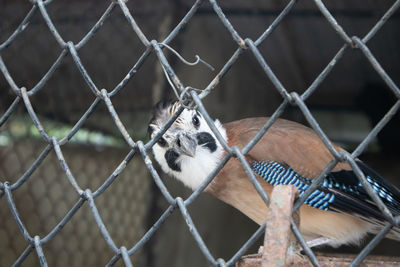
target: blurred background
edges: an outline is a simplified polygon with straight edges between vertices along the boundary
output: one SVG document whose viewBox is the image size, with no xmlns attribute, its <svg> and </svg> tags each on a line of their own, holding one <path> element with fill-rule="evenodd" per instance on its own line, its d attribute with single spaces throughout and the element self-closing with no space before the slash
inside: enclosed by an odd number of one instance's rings
<svg viewBox="0 0 400 267">
<path fill-rule="evenodd" d="M 348 50 L 329 75 L 306 103 L 322 128 L 331 139 L 352 152 L 397 100 L 362 53 L 358 50 Z M 288 91 L 301 93 L 307 89 L 344 44 L 311 0 L 300 1 L 276 29 L 259 47 L 267 62 Z M 95 201 L 104 222 L 117 246 L 132 247 L 154 223 L 168 206 L 149 174 L 141 158 L 136 156 L 111 186 Z M 168 50 L 163 51 L 184 85 L 202 89 L 207 86 L 236 50 L 237 45 L 209 4 L 205 2 L 183 30 L 169 45 L 191 62 L 197 54 L 217 70 L 213 72 L 203 65 L 187 66 Z M 102 102 L 72 140 L 62 147 L 65 158 L 81 187 L 96 191 L 130 151 Z M 270 116 L 283 100 L 249 50 L 245 51 L 204 102 L 211 115 L 225 122 L 252 116 Z M 21 217 L 30 233 L 42 237 L 51 231 L 79 199 L 52 151 L 29 180 L 12 193 Z M 123 79 L 145 50 L 118 5 L 96 34 L 78 53 L 86 69 L 98 88 L 110 91 Z M 69 54 L 40 91 L 30 98 L 33 107 L 50 136 L 64 137 L 89 107 L 95 98 L 71 58 Z M 153 52 L 132 79 L 111 101 L 133 140 L 148 140 L 146 133 L 152 105 L 160 100 L 175 97 Z M 40 13 L 36 12 L 27 28 L 0 54 L 16 84 L 29 90 L 41 80 L 62 51 L 47 27 Z M 50 266 L 104 266 L 113 255 L 103 238 L 86 203 L 56 237 L 42 248 Z M 228 259 L 236 252 L 258 227 L 249 219 L 232 208 L 208 196 L 201 196 L 189 209 L 194 222 L 213 256 Z M 136 266 L 206 266 L 207 262 L 194 241 L 180 213 L 176 210 L 147 244 L 132 257 Z M 0 129 L 0 182 L 15 182 L 31 165 L 46 146 L 29 117 L 21 100 L 18 108 Z M 162 41 L 179 22 L 195 2 L 190 0 L 157 1 L 131 0 L 126 4 L 148 40 Z M 78 43 L 97 21 L 109 5 L 109 1 L 70 1 L 52 1 L 46 8 L 63 39 Z M 285 6 L 287 1 L 229 0 L 218 3 L 242 38 L 258 39 Z M 396 114 L 360 158 L 393 183 L 400 187 L 400 116 Z M 364 36 L 395 1 L 361 0 L 338 0 L 325 3 L 338 22 L 350 36 Z M 400 84 L 400 11 L 397 11 L 368 43 L 370 50 L 396 84 Z M 0 266 L 10 266 L 27 246 L 8 207 L 6 200 L 4 196 L 0 200 Z M 0 45 L 12 34 L 32 7 L 31 1 L 0 0 Z M 16 98 L 2 73 L 0 79 L 0 116 L 4 113 Z M 187 197 L 191 192 L 171 177 L 162 176 L 173 196 Z M 399 255 L 400 242 L 384 241 L 372 253 L 382 255 Z M 296 107 L 289 107 L 282 117 L 307 124 L 303 115 Z M 21 266 L 40 265 L 34 251 Z M 333 252 L 356 253 L 362 248 L 343 247 Z M 262 239 L 248 251 L 255 254 Z"/>
</svg>

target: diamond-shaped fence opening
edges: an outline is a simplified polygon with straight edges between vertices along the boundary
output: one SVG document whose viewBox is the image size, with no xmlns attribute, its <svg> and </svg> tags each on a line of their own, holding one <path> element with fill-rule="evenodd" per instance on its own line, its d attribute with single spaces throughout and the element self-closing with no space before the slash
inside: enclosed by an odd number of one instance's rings
<svg viewBox="0 0 400 267">
<path fill-rule="evenodd" d="M 4 0 L 0 42 L 1 100 L 0 135 L 0 215 L 0 265 L 91 265 L 118 264 L 148 266 L 157 265 L 158 237 L 166 230 L 172 231 L 168 238 L 179 236 L 180 229 L 162 226 L 179 217 L 192 236 L 189 241 L 203 256 L 204 262 L 214 266 L 232 266 L 259 239 L 265 228 L 264 224 L 241 240 L 234 252 L 222 257 L 209 244 L 209 237 L 203 235 L 200 216 L 188 207 L 197 203 L 201 193 L 230 158 L 236 157 L 248 174 L 249 178 L 265 202 L 269 201 L 244 157 L 257 143 L 279 117 L 293 112 L 294 108 L 316 132 L 334 158 L 295 204 L 296 210 L 316 188 L 326 174 L 340 162 L 349 162 L 359 180 L 387 220 L 385 227 L 359 251 L 351 265 L 357 266 L 385 236 L 392 226 L 399 226 L 399 218 L 393 216 L 371 187 L 355 161 L 384 132 L 398 132 L 390 123 L 396 123 L 400 101 L 399 77 L 398 51 L 379 51 L 388 43 L 388 47 L 397 47 L 388 41 L 378 45 L 373 43 L 374 39 L 386 37 L 395 44 L 400 42 L 396 38 L 391 21 L 398 20 L 400 0 L 389 3 L 374 2 L 364 6 L 361 0 L 331 6 L 319 0 L 281 3 L 225 3 L 209 0 L 163 2 L 118 0 L 107 2 L 101 10 L 93 3 L 36 0 L 22 3 Z M 158 100 L 173 95 L 185 106 L 197 107 L 227 153 L 202 186 L 193 193 L 184 195 L 174 192 L 161 177 L 150 156 L 151 148 L 182 111 L 183 107 L 169 120 L 157 136 L 148 141 L 145 130 L 149 107 Z M 319 98 L 339 100 L 341 104 L 355 101 L 341 98 L 351 98 L 357 94 L 340 90 L 349 78 L 336 82 L 328 77 L 344 66 L 361 77 L 364 70 L 380 84 L 375 88 L 390 91 L 391 104 L 374 113 L 370 130 L 354 143 L 350 153 L 337 151 L 326 129 L 322 128 L 315 112 Z M 265 107 L 258 109 L 272 116 L 254 138 L 241 149 L 227 145 L 215 126 L 209 112 L 221 111 L 231 102 L 244 108 L 236 108 L 222 116 L 228 120 L 249 114 L 240 114 L 248 108 L 250 115 L 262 98 Z M 323 41 L 309 41 L 318 56 L 325 45 L 323 35 L 313 20 L 323 23 L 341 44 L 324 64 L 314 64 L 315 58 L 298 54 L 309 43 L 302 38 L 302 30 L 310 37 L 315 30 Z M 185 74 L 182 65 L 195 65 L 186 59 L 187 53 L 202 54 L 194 60 L 205 64 L 202 72 L 214 69 L 207 62 L 216 62 L 214 72 Z M 261 19 L 262 30 L 247 34 L 244 18 L 267 17 L 268 23 Z M 293 231 L 313 265 L 319 266 L 316 256 L 307 246 L 294 222 Z M 368 28 L 359 33 L 356 26 L 351 31 L 346 27 L 353 16 L 369 20 Z M 278 57 L 267 57 L 274 44 L 289 62 L 280 65 Z M 357 53 L 368 67 L 358 65 L 344 59 L 347 53 Z M 230 96 L 230 88 L 238 85 L 242 87 L 258 87 L 262 89 L 241 88 L 237 98 Z M 327 86 L 328 80 L 339 97 L 332 91 L 319 95 Z M 319 70 L 315 77 L 311 77 L 307 64 Z M 220 55 L 211 48 L 219 45 L 222 49 Z M 294 27 L 289 21 L 299 19 L 299 24 Z M 202 102 L 207 99 L 211 104 L 208 109 Z M 210 226 L 214 236 L 219 234 Z M 75 80 L 82 81 L 77 88 Z M 184 59 L 177 51 L 185 53 Z M 288 82 L 292 74 L 294 82 Z M 224 50 L 223 45 L 233 48 Z"/>
</svg>

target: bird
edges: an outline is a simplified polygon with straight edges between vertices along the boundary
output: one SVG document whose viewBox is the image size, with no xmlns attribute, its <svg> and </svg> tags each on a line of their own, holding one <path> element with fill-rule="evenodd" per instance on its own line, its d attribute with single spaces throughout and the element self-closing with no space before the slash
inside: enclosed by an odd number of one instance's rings
<svg viewBox="0 0 400 267">
<path fill-rule="evenodd" d="M 335 247 L 343 245 L 359 245 L 368 233 L 377 234 L 385 223 L 385 219 L 347 162 L 339 162 L 324 178 L 315 191 L 306 198 L 305 202 L 300 208 L 300 231 L 305 240 L 312 245 L 314 240 L 324 240 L 314 244 Z M 300 196 L 308 189 L 313 179 L 317 178 L 332 160 L 333 156 L 318 136 L 311 128 L 295 122 L 283 119 L 277 119 L 255 146 L 246 154 L 245 158 L 265 192 L 270 195 L 274 186 L 280 184 L 290 184 L 296 186 Z M 182 112 L 167 131 L 159 138 L 152 148 L 154 159 L 165 173 L 176 178 L 192 190 L 196 190 L 216 167 L 227 153 L 210 128 L 202 114 L 195 109 L 184 108 Z M 268 207 L 257 192 L 237 158 L 232 157 L 207 186 L 204 191 L 237 209 L 259 225 L 265 222 Z M 229 147 L 236 146 L 241 149 L 250 141 L 268 120 L 268 117 L 253 117 L 222 124 L 217 118 L 214 124 Z M 356 158 L 356 163 L 365 175 L 367 180 L 375 192 L 392 213 L 396 216 L 400 214 L 400 191 L 360 160 Z M 155 137 L 165 124 L 182 105 L 177 101 L 160 101 L 153 107 L 151 119 L 148 126 L 148 131 L 151 138 Z M 395 240 L 400 240 L 400 229 L 394 226 L 386 237 Z M 345 150 L 334 144 L 335 149 L 340 152 Z"/>
</svg>

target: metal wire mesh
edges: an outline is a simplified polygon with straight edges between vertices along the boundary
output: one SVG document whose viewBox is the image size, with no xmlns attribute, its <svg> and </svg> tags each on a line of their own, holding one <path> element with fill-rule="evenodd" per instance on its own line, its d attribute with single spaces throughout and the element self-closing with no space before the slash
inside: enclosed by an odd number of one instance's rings
<svg viewBox="0 0 400 267">
<path fill-rule="evenodd" d="M 60 221 L 79 198 L 65 177 L 59 175 L 63 172 L 55 153 L 50 153 L 46 158 L 41 168 L 37 169 L 26 183 L 13 193 L 13 197 L 21 217 L 28 229 L 38 235 L 46 235 Z M 139 158 L 132 160 L 125 170 L 119 177 L 118 183 L 113 184 L 101 197 L 96 199 L 96 204 L 101 213 L 103 219 L 115 241 L 121 244 L 129 244 L 134 240 L 139 240 L 146 230 L 151 194 L 149 194 L 150 181 L 147 176 L 145 168 Z M 55 237 L 44 249 L 49 266 L 97 266 L 104 265 L 113 254 L 96 227 L 90 227 L 94 221 L 88 206 L 84 205 Z M 67 147 L 63 147 L 63 153 L 80 185 L 86 188 L 98 188 L 104 181 L 95 177 L 105 177 L 114 170 L 121 160 L 120 149 L 116 148 L 103 148 L 102 153 L 106 153 L 107 157 L 99 156 L 95 148 L 85 145 L 83 150 L 81 145 L 74 145 Z M 29 142 L 19 142 L 0 148 L 0 177 L 19 177 L 40 153 L 43 145 L 28 138 Z M 0 266 L 10 266 L 18 257 L 22 250 L 26 246 L 26 242 L 20 233 L 11 213 L 7 207 L 5 198 L 3 198 L 0 209 L 0 230 L 1 234 Z M 25 260 L 23 265 L 30 266 L 39 265 L 33 253 Z M 135 255 L 134 262 L 140 266 L 145 265 L 145 255 L 142 250 L 140 255 Z M 132 178 L 131 173 L 137 174 Z"/>
<path fill-rule="evenodd" d="M 64 39 L 59 33 L 47 11 L 46 7 L 54 1 L 33 0 L 31 9 L 12 35 L 0 45 L 0 52 L 8 46 L 12 45 L 13 41 L 28 28 L 33 14 L 40 13 L 54 38 L 62 50 L 55 62 L 38 83 L 30 89 L 17 85 L 0 55 L 0 69 L 15 95 L 15 99 L 0 119 L 0 126 L 4 124 L 19 105 L 25 106 L 29 116 L 47 145 L 32 164 L 15 183 L 11 183 L 6 180 L 0 182 L 0 198 L 5 199 L 13 217 L 26 243 L 26 248 L 13 265 L 19 266 L 34 250 L 42 266 L 47 266 L 44 245 L 52 241 L 84 205 L 89 206 L 90 212 L 114 256 L 108 261 L 110 266 L 122 259 L 126 266 L 133 266 L 130 257 L 146 244 L 153 235 L 175 210 L 179 210 L 185 221 L 199 248 L 212 266 L 232 266 L 246 251 L 264 231 L 265 225 L 261 226 L 237 252 L 229 259 L 216 258 L 212 255 L 204 242 L 190 216 L 187 207 L 197 199 L 199 195 L 218 173 L 232 156 L 238 158 L 253 184 L 264 201 L 268 204 L 268 197 L 262 189 L 244 156 L 251 150 L 288 106 L 297 106 L 331 153 L 334 158 L 295 205 L 295 211 L 317 187 L 325 175 L 335 167 L 338 162 L 348 162 L 367 191 L 387 220 L 386 226 L 382 230 L 361 252 L 350 265 L 355 266 L 360 263 L 393 226 L 399 226 L 400 218 L 394 217 L 376 194 L 355 162 L 355 158 L 363 152 L 371 141 L 400 108 L 400 89 L 382 67 L 367 46 L 368 41 L 376 34 L 390 17 L 400 7 L 400 0 L 395 2 L 365 36 L 349 36 L 333 16 L 321 0 L 314 0 L 315 5 L 344 43 L 329 63 L 301 96 L 295 92 L 289 92 L 282 84 L 259 51 L 258 46 L 264 42 L 294 7 L 297 1 L 291 0 L 269 26 L 256 40 L 240 36 L 225 15 L 219 4 L 214 0 L 208 1 L 216 15 L 229 33 L 237 46 L 236 50 L 207 87 L 200 91 L 182 83 L 165 56 L 163 51 L 191 20 L 205 0 L 197 0 L 176 27 L 162 41 L 150 40 L 142 31 L 124 0 L 112 1 L 101 17 L 80 41 L 76 43 Z M 126 129 L 114 107 L 112 98 L 122 90 L 129 80 L 133 79 L 150 54 L 155 54 L 171 86 L 176 92 L 180 102 L 184 105 L 194 105 L 201 113 L 227 153 L 220 163 L 203 184 L 186 199 L 172 196 L 158 174 L 148 154 L 151 148 L 183 110 L 182 106 L 156 136 L 145 144 L 142 140 L 134 140 Z M 353 49 L 360 50 L 398 100 L 380 121 L 352 153 L 338 152 L 311 113 L 305 102 L 318 88 L 346 52 Z M 262 68 L 268 78 L 282 97 L 282 103 L 254 138 L 241 150 L 237 147 L 229 147 L 218 131 L 204 106 L 202 101 L 217 85 L 245 50 L 250 51 Z M 111 183 L 118 183 L 118 177 L 130 163 L 135 154 L 140 154 L 151 176 L 169 205 L 162 215 L 140 240 L 129 248 L 117 245 L 99 213 L 96 198 L 108 190 Z M 63 146 L 68 143 L 101 102 L 105 104 L 111 117 L 130 150 L 108 178 L 93 192 L 79 184 L 69 166 L 69 162 L 65 160 Z M 58 161 L 79 199 L 51 231 L 42 237 L 28 231 L 13 198 L 13 193 L 31 178 L 36 169 L 42 164 L 51 151 L 55 152 Z M 126 20 L 145 48 L 143 53 L 136 63 L 116 87 L 109 91 L 97 87 L 96 83 L 92 80 L 80 58 L 79 51 L 96 33 L 115 8 L 120 8 L 125 16 Z M 38 117 L 29 99 L 40 91 L 66 56 L 70 56 L 96 99 L 67 135 L 59 139 L 48 134 Z M 319 266 L 314 253 L 307 246 L 296 225 L 292 222 L 292 230 L 314 266 Z"/>
</svg>

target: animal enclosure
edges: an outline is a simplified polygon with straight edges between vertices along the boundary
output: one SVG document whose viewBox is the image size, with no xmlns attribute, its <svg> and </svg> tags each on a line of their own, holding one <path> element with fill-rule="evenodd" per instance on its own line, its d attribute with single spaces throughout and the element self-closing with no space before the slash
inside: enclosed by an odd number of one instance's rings
<svg viewBox="0 0 400 267">
<path fill-rule="evenodd" d="M 296 204 L 297 209 L 313 191 L 326 174 L 340 161 L 348 162 L 387 220 L 381 232 L 359 248 L 353 248 L 352 266 L 357 266 L 380 242 L 392 226 L 399 226 L 400 218 L 393 216 L 379 198 L 355 163 L 355 158 L 363 157 L 399 187 L 399 154 L 400 60 L 399 11 L 400 1 L 296 1 L 256 2 L 202 0 L 192 1 L 82 1 L 36 0 L 26 2 L 2 0 L 0 12 L 0 213 L 0 266 L 62 265 L 79 266 L 119 265 L 132 266 L 159 266 L 162 261 L 171 266 L 188 266 L 191 258 L 197 259 L 190 266 L 231 266 L 257 245 L 265 229 L 264 225 L 258 228 L 230 209 L 200 195 L 204 188 L 231 157 L 238 158 L 246 170 L 250 168 L 244 157 L 277 118 L 284 117 L 299 121 L 312 127 L 335 158 Z M 149 141 L 146 131 L 152 105 L 167 96 L 176 99 L 185 106 L 196 107 L 212 126 L 214 116 L 226 121 L 248 116 L 271 116 L 271 120 L 243 150 L 224 146 L 228 153 L 205 184 L 193 193 L 181 188 L 162 175 L 151 156 L 151 148 L 174 120 L 169 121 L 159 135 Z M 399 244 L 392 242 L 381 250 L 398 256 Z M 313 266 L 320 266 L 311 249 L 304 249 Z M 350 153 L 338 153 L 332 145 L 333 141 L 342 144 Z M 301 244 L 306 243 L 294 224 L 294 234 Z M 257 182 L 253 174 L 248 177 L 257 188 Z M 260 190 L 260 195 L 268 204 L 268 196 Z M 222 242 L 229 237 L 234 241 Z"/>
</svg>

